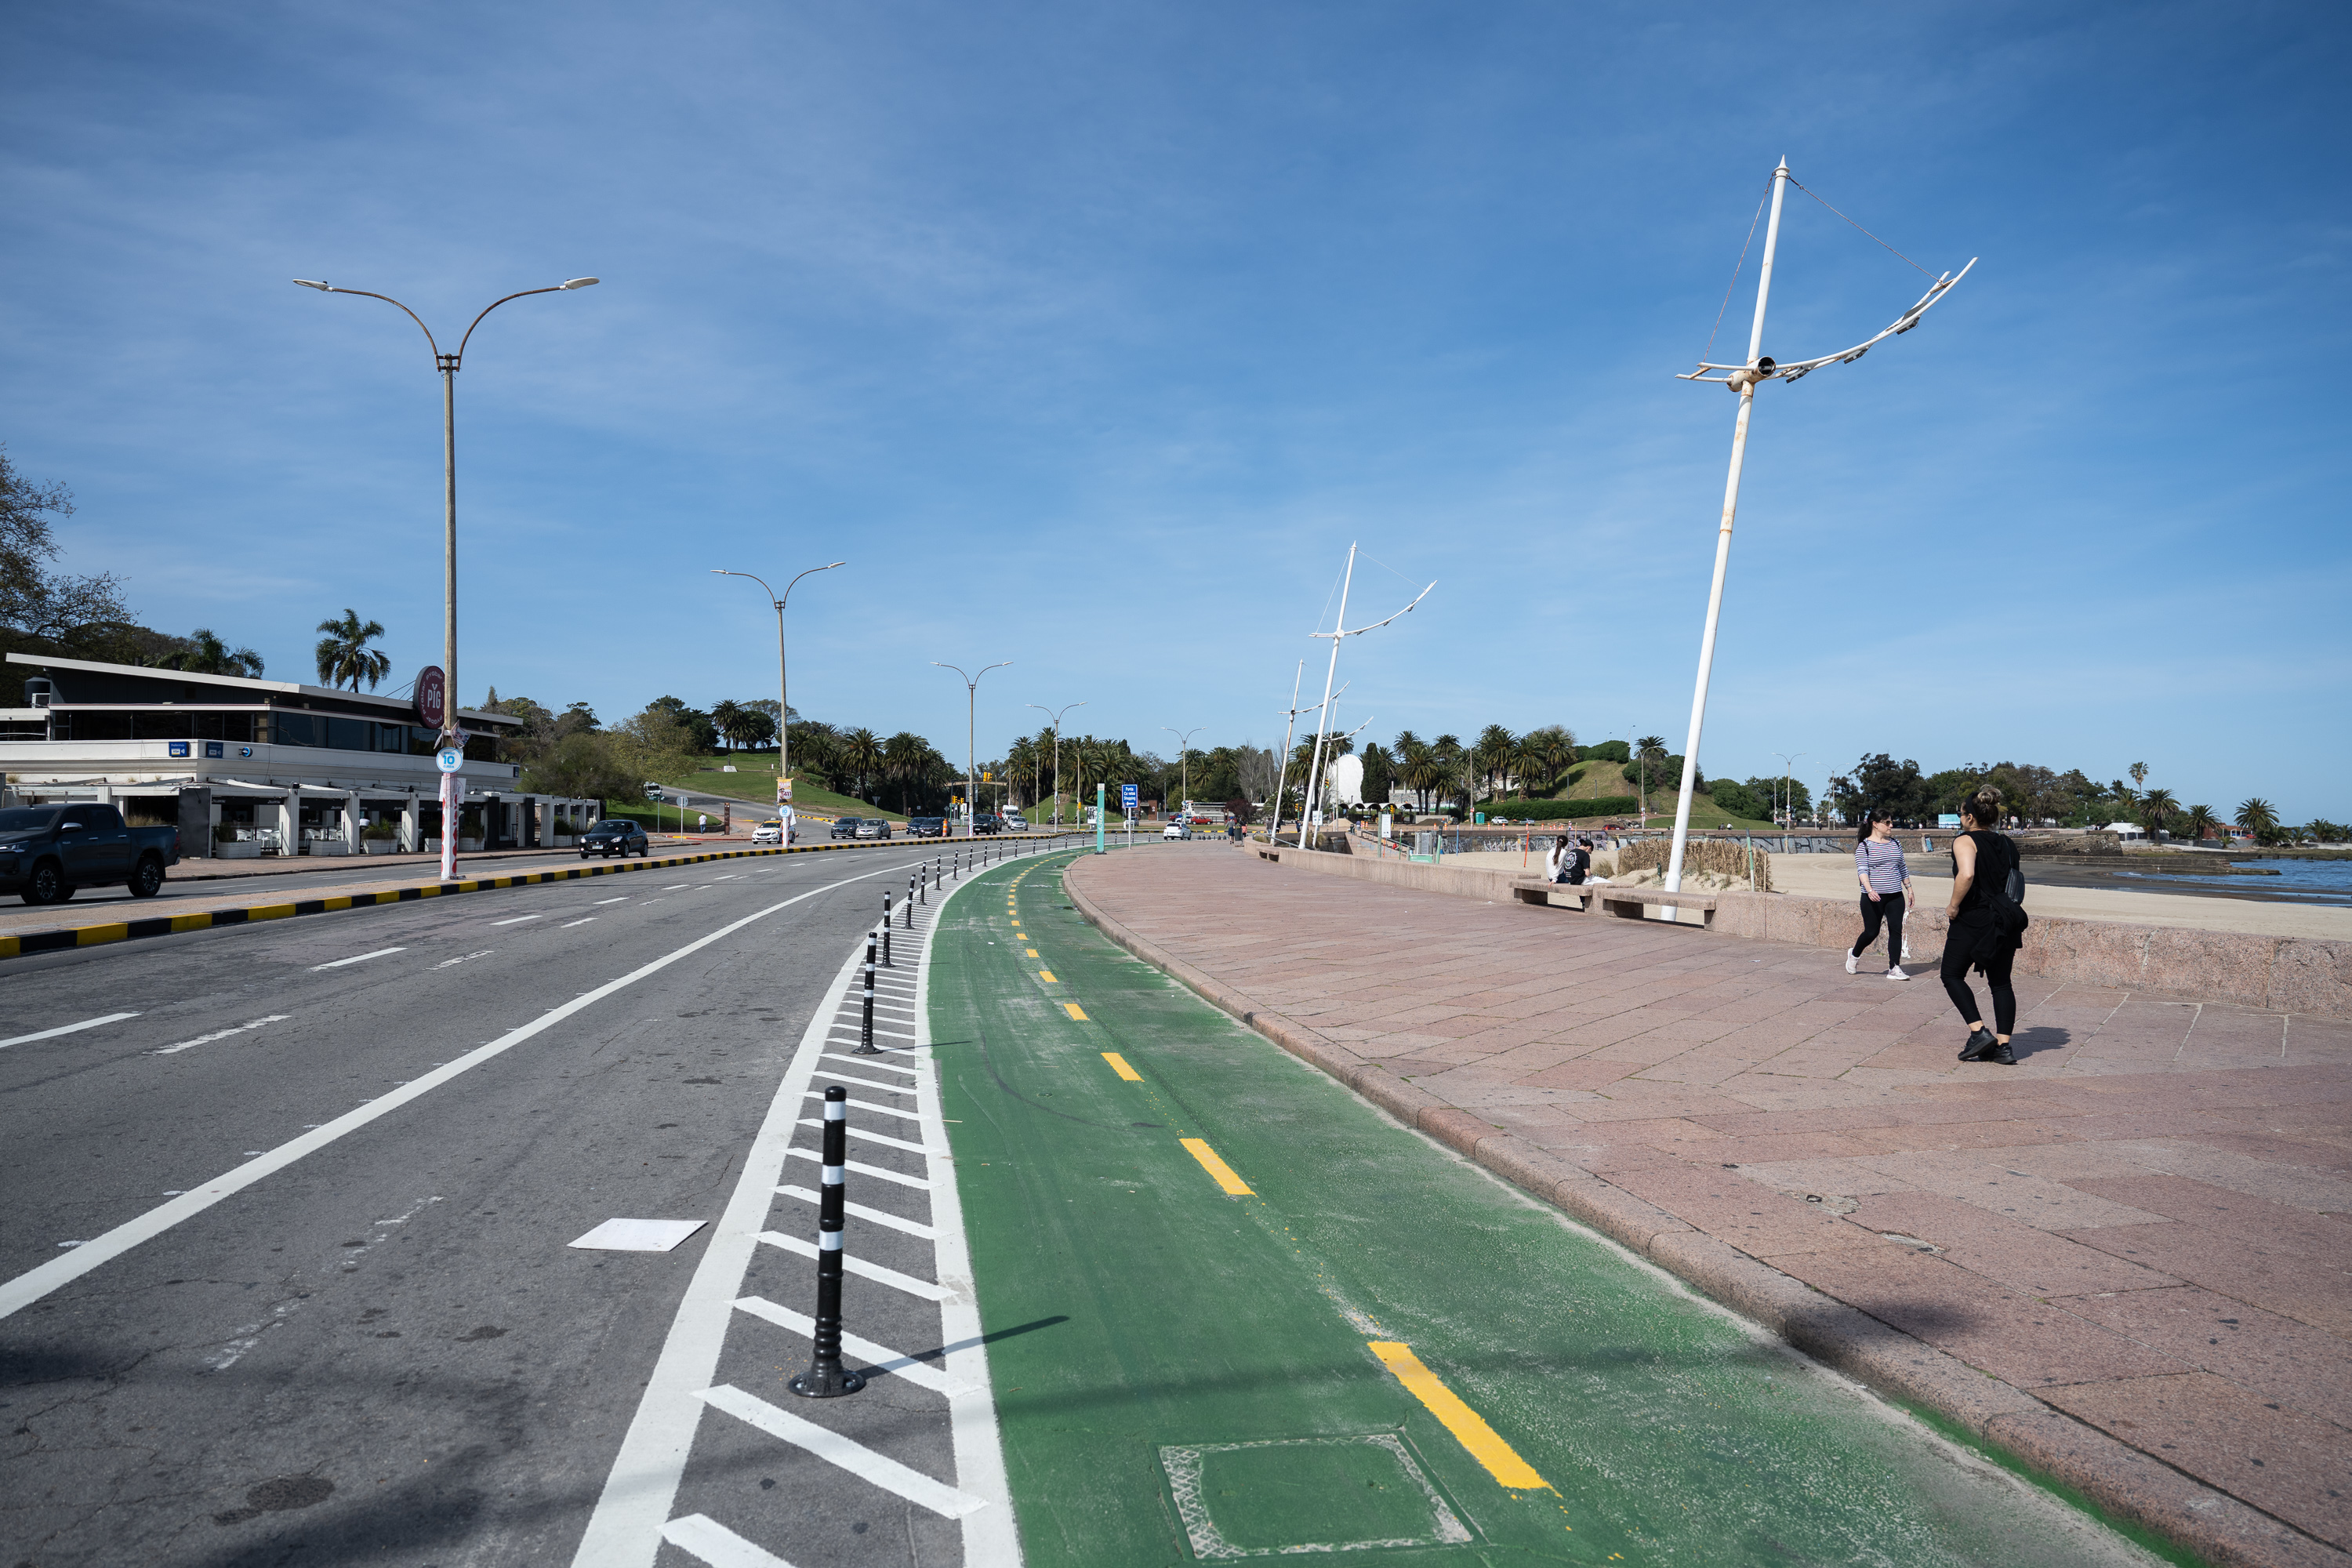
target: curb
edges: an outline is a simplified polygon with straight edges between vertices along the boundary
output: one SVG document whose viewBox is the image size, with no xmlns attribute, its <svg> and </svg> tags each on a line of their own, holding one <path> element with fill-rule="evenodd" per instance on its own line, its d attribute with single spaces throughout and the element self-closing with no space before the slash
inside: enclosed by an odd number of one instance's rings
<svg viewBox="0 0 2352 1568">
<path fill-rule="evenodd" d="M 449 882 L 319 899 L 274 901 L 176 916 L 164 916 L 0 937 L 0 959 L 5 959 L 347 910 L 378 907 L 425 899 L 674 868 L 730 858 L 836 852 L 887 847 L 899 850 L 921 840 L 897 840 L 868 843 L 851 842 L 709 852 Z M 1007 836 L 1005 842 L 1020 842 L 1037 836 Z"/>
<path fill-rule="evenodd" d="M 1403 1080 L 1386 1068 L 1261 1005 L 1139 935 L 1093 904 L 1066 871 L 1064 885 L 1076 910 L 1106 937 L 1290 1053 L 1317 1067 L 1393 1116 L 1653 1262 L 1709 1299 L 1754 1321 L 1798 1350 L 1903 1405 L 1955 1425 L 1997 1454 L 2089 1500 L 2116 1518 L 2225 1568 L 2345 1568 L 2351 1556 L 2100 1431 L 2017 1389 L 1698 1230 L 1647 1201 Z"/>
</svg>

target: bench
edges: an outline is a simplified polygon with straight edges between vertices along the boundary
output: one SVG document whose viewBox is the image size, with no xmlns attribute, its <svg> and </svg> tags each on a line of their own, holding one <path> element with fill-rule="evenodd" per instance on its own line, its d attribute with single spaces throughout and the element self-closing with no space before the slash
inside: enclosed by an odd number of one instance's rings
<svg viewBox="0 0 2352 1568">
<path fill-rule="evenodd" d="M 1597 903 L 1620 918 L 1643 919 L 1648 907 L 1662 906 L 1700 912 L 1702 926 L 1710 926 L 1717 907 L 1717 896 L 1694 892 L 1670 893 L 1655 888 L 1618 888 L 1597 882 L 1580 885 L 1555 883 L 1540 878 L 1515 878 L 1510 885 L 1514 899 L 1533 906 L 1553 905 L 1563 899 L 1575 899 L 1573 906 L 1580 911 L 1589 910 Z"/>
<path fill-rule="evenodd" d="M 1580 911 L 1589 909 L 1591 897 L 1601 890 L 1597 883 L 1575 884 L 1555 883 L 1541 878 L 1517 878 L 1509 884 L 1513 897 L 1519 901 L 1534 906 L 1552 906 L 1556 898 L 1574 900 L 1572 907 Z"/>
</svg>

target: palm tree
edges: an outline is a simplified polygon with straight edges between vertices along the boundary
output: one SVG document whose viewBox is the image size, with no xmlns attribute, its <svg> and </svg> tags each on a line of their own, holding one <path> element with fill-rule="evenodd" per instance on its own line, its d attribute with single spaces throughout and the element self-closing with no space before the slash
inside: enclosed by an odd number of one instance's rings
<svg viewBox="0 0 2352 1568">
<path fill-rule="evenodd" d="M 2145 780 L 2149 771 L 2147 764 L 2144 762 L 2135 762 L 2128 769 L 2136 788 L 2144 786 Z"/>
<path fill-rule="evenodd" d="M 339 688 L 346 679 L 356 693 L 363 678 L 372 690 L 391 669 L 388 657 L 366 646 L 385 634 L 382 624 L 372 620 L 362 624 L 354 610 L 347 608 L 344 616 L 322 621 L 316 629 L 325 635 L 315 647 L 317 673 L 322 684 Z"/>
<path fill-rule="evenodd" d="M 1498 724 L 1490 724 L 1482 730 L 1475 743 L 1475 758 L 1480 776 L 1486 783 L 1490 795 L 1498 793 L 1503 780 L 1507 778 L 1518 739 L 1507 728 Z"/>
<path fill-rule="evenodd" d="M 1662 763 L 1667 760 L 1666 741 L 1662 735 L 1640 738 L 1635 743 L 1635 753 L 1639 781 L 1638 786 L 1643 816 L 1647 816 L 1646 794 L 1650 763 L 1654 762 Z"/>
<path fill-rule="evenodd" d="M 909 789 L 917 783 L 925 781 L 932 749 L 926 740 L 909 731 L 901 731 L 888 739 L 882 746 L 883 771 L 900 787 L 902 816 L 908 811 Z"/>
<path fill-rule="evenodd" d="M 2140 802 L 2143 825 L 2152 837 L 2161 833 L 2169 816 L 2179 809 L 2179 803 L 2169 790 L 2159 788 L 2145 792 Z"/>
<path fill-rule="evenodd" d="M 2263 797 L 2252 797 L 2241 804 L 2235 816 L 2235 824 L 2252 832 L 2259 837 L 2263 833 L 2276 828 L 2279 820 L 2274 807 Z"/>
<path fill-rule="evenodd" d="M 744 710 L 740 705 L 731 700 L 723 700 L 714 704 L 709 712 L 713 726 L 732 750 L 734 745 L 733 731 Z"/>
<path fill-rule="evenodd" d="M 2192 841 L 2204 837 L 2208 829 L 2218 824 L 2218 820 L 2209 805 L 2200 804 L 2189 806 L 2183 826 Z"/>
<path fill-rule="evenodd" d="M 873 781 L 882 773 L 885 763 L 883 742 L 870 729 L 860 727 L 843 733 L 838 739 L 838 765 L 856 779 L 857 795 L 878 805 L 872 793 Z"/>
<path fill-rule="evenodd" d="M 159 667 L 175 668 L 187 672 L 257 679 L 265 672 L 262 657 L 247 647 L 230 650 L 211 628 L 198 627 L 185 639 L 185 647 L 159 659 Z"/>
</svg>

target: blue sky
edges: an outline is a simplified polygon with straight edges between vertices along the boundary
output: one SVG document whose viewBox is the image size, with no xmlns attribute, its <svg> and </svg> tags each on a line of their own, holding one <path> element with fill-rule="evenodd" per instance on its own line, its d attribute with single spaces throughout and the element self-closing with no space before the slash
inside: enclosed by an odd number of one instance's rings
<svg viewBox="0 0 2352 1568">
<path fill-rule="evenodd" d="M 1342 722 L 1375 736 L 1566 721 L 1585 740 L 1685 730 L 1734 399 L 1672 378 L 1699 355 L 1773 162 L 1933 272 L 1984 259 L 1918 332 L 1759 400 L 1702 762 L 1711 773 L 1827 773 L 1881 749 L 1933 768 L 2010 758 L 2117 776 L 2135 760 L 2187 802 L 2269 795 L 2289 817 L 2348 816 L 2345 508 L 2347 18 L 2335 6 L 1310 5 L 141 5 L 16 8 L 0 69 L 1 437 L 19 468 L 77 491 L 68 566 L 122 573 L 142 618 L 173 631 L 206 624 L 306 679 L 312 625 L 349 605 L 386 623 L 399 680 L 439 654 L 439 393 L 422 336 L 386 305 L 294 289 L 295 275 L 396 294 L 450 333 L 499 293 L 593 273 L 601 287 L 507 305 L 478 331 L 458 382 L 462 684 L 620 715 L 667 691 L 698 703 L 773 693 L 772 620 L 756 589 L 708 573 L 852 563 L 803 584 L 792 611 L 794 707 L 963 750 L 963 687 L 929 661 L 1016 661 L 982 685 L 982 753 L 1064 702 L 1076 726 L 1150 745 L 1278 740 L 1292 679 L 1353 539 L 1369 552 L 1350 619 L 1381 616 L 1437 578 L 1412 617 L 1347 646 Z M 1766 352 L 1798 358 L 1859 341 L 1919 293 L 1918 274 L 1799 193 L 1790 195 Z M 1717 346 L 1744 349 L 1753 258 Z"/>
</svg>

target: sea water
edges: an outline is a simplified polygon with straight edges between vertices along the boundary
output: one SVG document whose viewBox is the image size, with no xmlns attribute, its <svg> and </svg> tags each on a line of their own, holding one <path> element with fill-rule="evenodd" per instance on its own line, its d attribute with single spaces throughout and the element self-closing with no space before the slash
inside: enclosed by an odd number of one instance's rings
<svg viewBox="0 0 2352 1568">
<path fill-rule="evenodd" d="M 2352 859 L 2256 858 L 2233 862 L 2245 868 L 2276 871 L 2276 877 L 2208 876 L 2167 872 L 2123 872 L 2118 875 L 2177 885 L 2223 888 L 2232 892 L 2295 902 L 2352 905 Z"/>
</svg>

